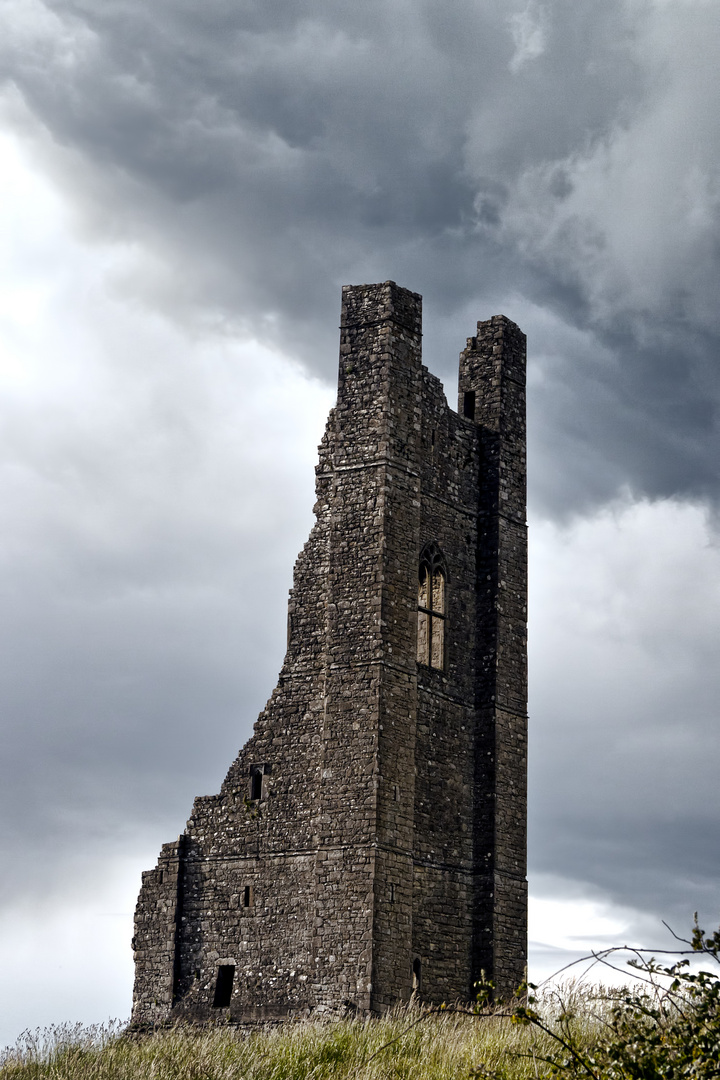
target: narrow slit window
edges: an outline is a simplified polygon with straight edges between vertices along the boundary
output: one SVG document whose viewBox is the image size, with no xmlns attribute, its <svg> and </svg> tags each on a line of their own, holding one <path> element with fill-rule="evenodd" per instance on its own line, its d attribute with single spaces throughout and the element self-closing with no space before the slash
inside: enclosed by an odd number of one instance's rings
<svg viewBox="0 0 720 1080">
<path fill-rule="evenodd" d="M 265 777 L 269 770 L 268 766 L 264 765 L 252 765 L 250 770 L 249 797 L 251 801 L 258 801 L 266 798 L 266 781 Z"/>
<path fill-rule="evenodd" d="M 213 1008 L 226 1008 L 230 1005 L 231 1001 L 235 969 L 235 965 L 219 965 L 213 1003 Z"/>
<path fill-rule="evenodd" d="M 419 570 L 418 597 L 417 663 L 439 670 L 444 669 L 445 664 L 446 576 L 442 554 L 435 543 L 426 545 L 421 555 Z"/>
<path fill-rule="evenodd" d="M 245 909 L 253 906 L 253 889 L 252 885 L 245 885 L 243 889 L 242 904 Z"/>
<path fill-rule="evenodd" d="M 475 391 L 468 391 L 464 393 L 463 400 L 463 412 L 464 416 L 474 420 L 475 416 L 476 396 Z"/>
</svg>

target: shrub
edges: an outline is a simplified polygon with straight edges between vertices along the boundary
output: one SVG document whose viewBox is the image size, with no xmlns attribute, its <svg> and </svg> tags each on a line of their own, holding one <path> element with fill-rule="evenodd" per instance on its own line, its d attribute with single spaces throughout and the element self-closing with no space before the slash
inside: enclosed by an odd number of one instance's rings
<svg viewBox="0 0 720 1080">
<path fill-rule="evenodd" d="M 535 985 L 521 988 L 521 996 L 527 995 L 526 1002 L 517 1006 L 512 1017 L 516 1024 L 533 1027 L 551 1040 L 554 1048 L 541 1058 L 550 1075 L 597 1080 L 688 1080 L 720 1077 L 720 977 L 710 971 L 690 971 L 689 954 L 701 954 L 717 963 L 720 950 L 720 930 L 708 938 L 698 925 L 696 915 L 692 938 L 683 942 L 689 948 L 672 953 L 680 959 L 665 965 L 637 949 L 630 961 L 637 987 L 614 993 L 607 991 L 580 1010 L 558 996 L 555 1012 L 538 999 Z M 622 949 L 611 949 L 596 955 L 601 962 L 610 963 Z M 588 1039 L 588 1021 L 595 1026 Z"/>
</svg>

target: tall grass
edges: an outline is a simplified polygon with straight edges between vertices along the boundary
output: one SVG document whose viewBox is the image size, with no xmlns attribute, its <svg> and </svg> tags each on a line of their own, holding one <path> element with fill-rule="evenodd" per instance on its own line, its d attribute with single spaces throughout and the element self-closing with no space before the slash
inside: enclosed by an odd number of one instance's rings
<svg viewBox="0 0 720 1080">
<path fill-rule="evenodd" d="M 549 1047 L 542 1033 L 514 1024 L 504 1015 L 474 1017 L 444 1014 L 421 1017 L 420 1011 L 404 1007 L 382 1019 L 292 1023 L 248 1034 L 226 1027 L 204 1030 L 176 1028 L 141 1037 L 128 1035 L 116 1024 L 96 1028 L 60 1027 L 25 1036 L 0 1057 L 1 1080 L 67 1080 L 248 1080 L 427 1080 L 446 1080 L 491 1074 L 511 1080 L 534 1080 L 548 1074 L 542 1059 Z M 590 1040 L 599 1020 L 580 1002 L 577 1024 L 586 1028 Z"/>
</svg>

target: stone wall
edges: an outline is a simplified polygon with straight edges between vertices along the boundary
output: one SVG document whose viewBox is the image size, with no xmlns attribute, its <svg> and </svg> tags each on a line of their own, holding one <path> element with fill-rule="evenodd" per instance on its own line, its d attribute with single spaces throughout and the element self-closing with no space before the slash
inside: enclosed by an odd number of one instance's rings
<svg viewBox="0 0 720 1080">
<path fill-rule="evenodd" d="M 277 687 L 216 796 L 198 799 L 179 843 L 164 846 L 156 870 L 145 873 L 136 916 L 134 1020 L 227 1017 L 242 1022 L 334 1010 L 381 1011 L 417 992 L 429 1001 L 469 998 L 483 969 L 506 994 L 521 980 L 525 961 L 526 524 L 525 520 L 524 335 L 502 315 L 479 325 L 460 359 L 460 414 L 449 410 L 440 383 L 421 364 L 421 297 L 389 283 L 343 289 L 338 397 L 320 447 L 315 526 L 296 564 L 288 612 L 288 649 Z M 444 575 L 446 605 L 440 670 L 417 661 L 419 559 L 425 545 L 433 544 Z"/>
</svg>

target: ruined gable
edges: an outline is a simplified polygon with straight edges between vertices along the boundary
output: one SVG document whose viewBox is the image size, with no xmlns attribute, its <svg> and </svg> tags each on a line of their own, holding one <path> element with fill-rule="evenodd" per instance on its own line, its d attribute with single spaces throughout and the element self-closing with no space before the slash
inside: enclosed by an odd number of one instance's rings
<svg viewBox="0 0 720 1080">
<path fill-rule="evenodd" d="M 227 1016 L 238 1021 L 306 1015 L 321 1010 L 381 1011 L 417 992 L 427 1001 L 469 999 L 482 971 L 494 978 L 500 994 L 511 993 L 523 976 L 526 959 L 526 587 L 524 334 L 502 315 L 481 323 L 460 358 L 459 412 L 449 409 L 440 382 L 421 364 L 421 297 L 389 282 L 343 289 L 338 398 L 319 449 L 315 526 L 296 563 L 288 613 L 288 649 L 277 686 L 216 796 L 197 798 L 183 836 L 162 849 L 157 868 L 144 874 L 136 915 L 134 1021 Z"/>
</svg>

